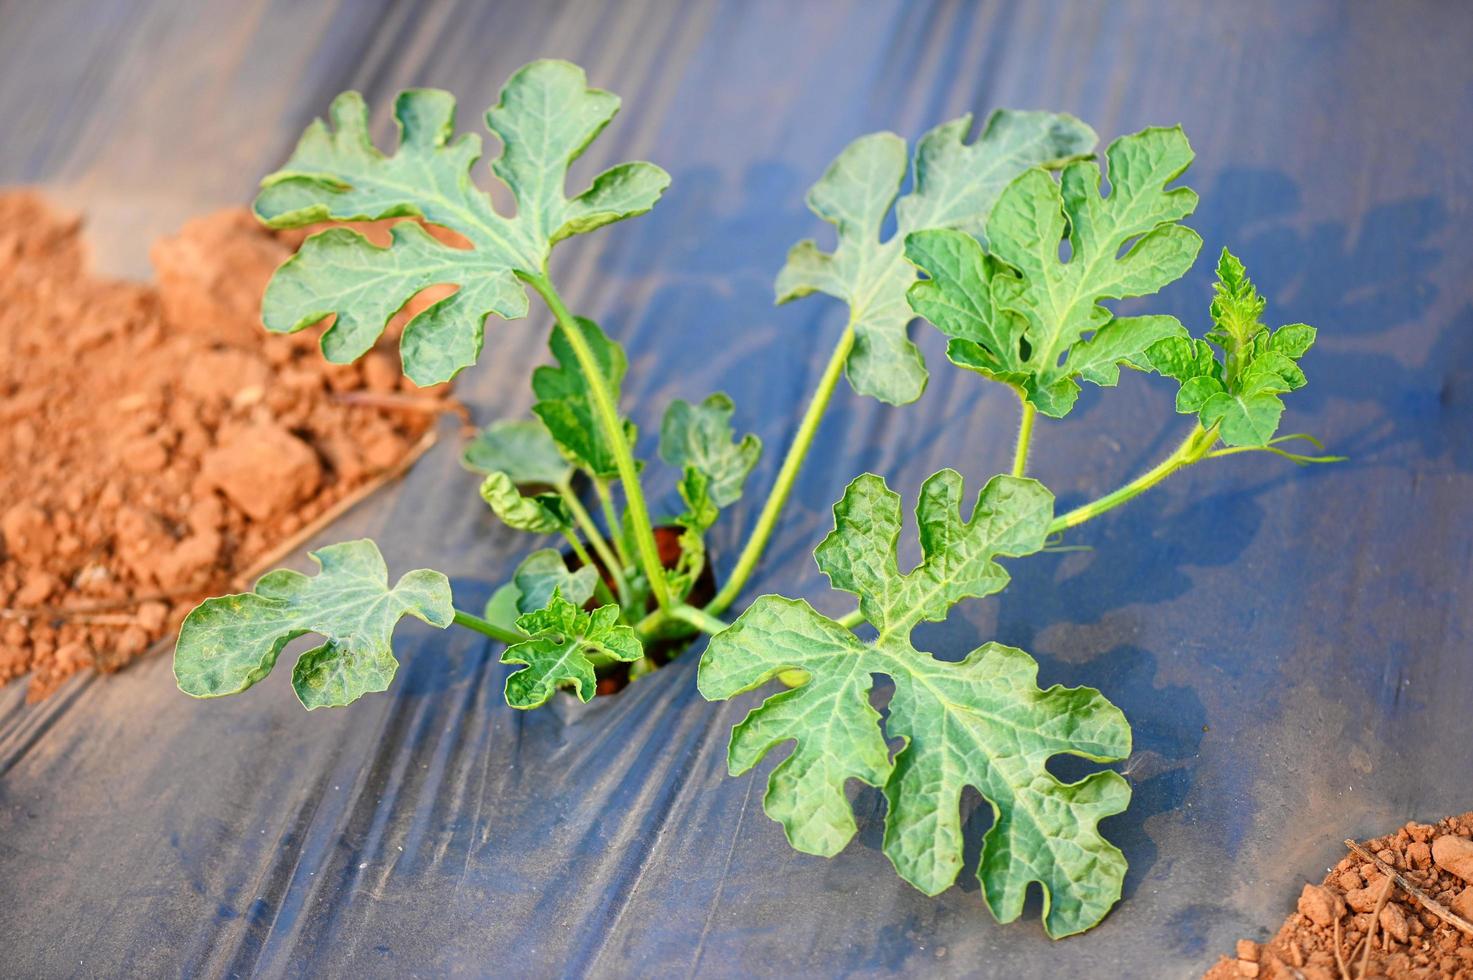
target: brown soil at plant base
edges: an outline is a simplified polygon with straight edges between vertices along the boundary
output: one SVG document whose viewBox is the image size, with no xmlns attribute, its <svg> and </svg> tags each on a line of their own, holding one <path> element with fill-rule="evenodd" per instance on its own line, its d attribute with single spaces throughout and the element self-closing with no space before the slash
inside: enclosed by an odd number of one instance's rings
<svg viewBox="0 0 1473 980">
<path fill-rule="evenodd" d="M 675 526 L 657 526 L 653 531 L 660 561 L 665 568 L 672 569 L 676 567 L 682 554 L 680 540 L 683 530 Z M 613 695 L 630 684 L 630 664 L 615 663 L 599 669 L 596 690 L 598 697 Z M 653 640 L 645 645 L 645 655 L 657 666 L 663 666 L 685 651 L 693 641 L 689 638 Z M 707 561 L 684 601 L 697 607 L 703 607 L 716 596 L 716 583 L 709 554 Z M 594 560 L 606 585 L 612 591 L 614 587 L 613 579 L 594 555 Z M 563 557 L 571 569 L 581 564 L 569 551 Z M 653 612 L 656 607 L 652 597 L 647 604 L 648 611 Z"/>
<path fill-rule="evenodd" d="M 1224 957 L 1206 973 L 1207 980 L 1254 977 L 1276 980 L 1301 977 L 1310 980 L 1357 980 L 1361 977 L 1418 978 L 1473 978 L 1473 937 L 1434 913 L 1369 862 L 1352 853 L 1333 868 L 1319 885 L 1305 884 L 1295 910 L 1272 940 L 1261 945 L 1246 939 L 1238 942 L 1234 957 Z M 1473 811 L 1432 825 L 1411 823 L 1395 833 L 1364 843 L 1365 849 L 1402 874 L 1411 884 L 1455 916 L 1473 923 Z M 1368 935 L 1370 952 L 1362 973 Z M 1335 953 L 1338 928 L 1339 956 Z"/>
<path fill-rule="evenodd" d="M 270 234 L 241 209 L 200 217 L 152 248 L 157 285 L 105 280 L 88 275 L 79 218 L 61 213 L 31 191 L 0 193 L 0 644 L 0 684 L 30 672 L 29 700 L 41 699 L 78 670 L 116 671 L 174 628 L 193 604 L 207 594 L 239 588 L 232 581 L 314 519 L 404 459 L 432 423 L 443 390 L 419 391 L 402 378 L 391 329 L 381 346 L 354 366 L 329 366 L 317 349 L 318 329 L 289 337 L 268 335 L 259 322 L 260 295 L 271 273 L 303 237 Z"/>
</svg>

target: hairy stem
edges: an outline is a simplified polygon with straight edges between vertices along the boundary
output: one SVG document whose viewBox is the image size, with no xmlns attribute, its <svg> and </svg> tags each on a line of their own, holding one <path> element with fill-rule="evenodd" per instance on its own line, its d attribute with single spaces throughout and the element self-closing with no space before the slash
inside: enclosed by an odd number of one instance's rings
<svg viewBox="0 0 1473 980">
<path fill-rule="evenodd" d="M 772 489 L 759 515 L 758 521 L 740 555 L 731 576 L 717 595 L 705 608 L 708 613 L 718 615 L 725 611 L 738 596 L 755 568 L 763 553 L 804 461 L 839 380 L 855 339 L 852 321 L 846 327 L 826 366 L 781 466 Z"/>
<path fill-rule="evenodd" d="M 623 573 L 624 563 L 615 557 L 601 533 L 587 511 L 569 487 L 560 487 L 559 492 L 574 518 L 588 540 L 614 584 L 621 607 L 628 604 L 628 589 Z M 570 538 L 576 554 L 582 550 L 574 538 Z M 595 564 L 579 553 L 580 560 L 589 565 Z"/>
<path fill-rule="evenodd" d="M 576 322 L 548 277 L 545 269 L 541 276 L 520 275 L 543 298 L 572 349 L 587 383 L 599 425 L 611 448 L 626 500 L 626 516 L 632 526 L 636 546 L 653 595 L 662 609 L 671 603 L 635 461 L 618 414 L 618 408 L 592 351 Z"/>
<path fill-rule="evenodd" d="M 841 626 L 851 630 L 867 621 L 866 620 L 861 610 L 857 608 L 848 613 L 835 621 Z"/>
<path fill-rule="evenodd" d="M 1015 477 L 1021 477 L 1025 475 L 1036 414 L 1036 409 L 1023 391 L 1018 390 L 1022 411 L 1011 473 Z"/>
<path fill-rule="evenodd" d="M 1120 488 L 1094 501 L 1055 518 L 1048 528 L 1048 533 L 1053 534 L 1081 524 L 1127 502 L 1158 484 L 1180 469 L 1205 458 L 1218 438 L 1215 428 L 1207 431 L 1197 423 L 1186 439 L 1169 455 L 1153 468 Z"/>
<path fill-rule="evenodd" d="M 506 629 L 476 615 L 457 609 L 454 614 L 454 623 L 509 645 L 513 645 L 524 641 L 528 638 L 519 632 Z"/>
<path fill-rule="evenodd" d="M 622 523 L 619 519 L 615 510 L 609 484 L 606 479 L 595 477 L 593 481 L 608 529 L 608 533 L 622 566 L 627 568 L 633 564 L 625 546 Z"/>
</svg>

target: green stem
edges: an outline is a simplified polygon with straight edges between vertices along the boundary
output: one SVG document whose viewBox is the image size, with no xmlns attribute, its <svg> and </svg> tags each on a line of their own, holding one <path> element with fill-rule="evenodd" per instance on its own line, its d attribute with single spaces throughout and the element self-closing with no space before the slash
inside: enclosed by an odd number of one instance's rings
<svg viewBox="0 0 1473 980">
<path fill-rule="evenodd" d="M 1022 411 L 1011 473 L 1015 477 L 1021 477 L 1025 475 L 1036 413 L 1036 409 L 1023 391 L 1018 390 Z"/>
<path fill-rule="evenodd" d="M 660 607 L 669 607 L 671 601 L 638 474 L 638 470 L 619 415 L 617 406 L 594 354 L 581 330 L 548 277 L 545 269 L 540 277 L 518 273 L 543 299 L 554 316 L 577 360 L 588 386 L 592 404 L 602 432 L 609 444 L 626 498 L 626 515 L 633 528 L 635 542 L 651 591 Z"/>
<path fill-rule="evenodd" d="M 1216 429 L 1206 430 L 1197 423 L 1186 439 L 1168 456 L 1149 471 L 1107 495 L 1054 519 L 1047 530 L 1050 535 L 1078 525 L 1123 504 L 1158 484 L 1180 469 L 1204 458 L 1218 439 Z"/>
<path fill-rule="evenodd" d="M 740 593 L 761 557 L 789 495 L 839 380 L 855 339 L 852 319 L 833 351 L 807 408 L 751 535 L 741 553 L 730 578 L 714 599 L 705 608 L 706 612 L 719 615 L 727 609 Z"/>
<path fill-rule="evenodd" d="M 608 481 L 602 478 L 595 477 L 593 482 L 601 504 L 602 510 L 614 548 L 624 568 L 633 565 L 624 543 L 623 526 L 616 514 Z"/>
<path fill-rule="evenodd" d="M 623 564 L 611 553 L 603 535 L 570 487 L 559 487 L 559 492 L 574 518 L 598 556 L 603 566 L 613 581 L 618 595 L 621 607 L 628 604 L 627 584 L 623 575 Z M 569 537 L 576 553 L 582 549 L 574 537 Z M 589 565 L 595 564 L 583 554 L 579 554 L 580 560 Z"/>
<path fill-rule="evenodd" d="M 860 609 L 856 609 L 836 620 L 838 625 L 851 630 L 860 625 L 866 621 L 865 617 Z"/>
<path fill-rule="evenodd" d="M 518 632 L 508 630 L 476 615 L 457 609 L 454 613 L 454 620 L 455 624 L 465 627 L 507 644 L 512 645 L 525 641 L 527 637 Z"/>
<path fill-rule="evenodd" d="M 671 608 L 669 612 L 670 616 L 680 620 L 702 631 L 712 635 L 719 633 L 728 628 L 729 624 L 722 620 L 700 609 L 684 604 L 680 604 Z"/>
</svg>

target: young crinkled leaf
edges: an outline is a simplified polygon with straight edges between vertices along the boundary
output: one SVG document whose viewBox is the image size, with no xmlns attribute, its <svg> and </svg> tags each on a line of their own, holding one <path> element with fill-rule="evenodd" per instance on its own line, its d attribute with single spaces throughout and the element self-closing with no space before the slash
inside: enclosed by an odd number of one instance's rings
<svg viewBox="0 0 1473 980">
<path fill-rule="evenodd" d="M 563 556 L 553 549 L 540 549 L 528 555 L 520 564 L 514 573 L 511 585 L 516 589 L 515 602 L 519 614 L 531 613 L 546 608 L 556 594 L 580 607 L 593 597 L 597 580 L 597 570 L 590 565 L 569 570 Z"/>
<path fill-rule="evenodd" d="M 1165 189 L 1187 168 L 1194 154 L 1180 128 L 1152 128 L 1117 140 L 1107 149 L 1111 193 L 1101 197 L 1101 170 L 1095 161 L 1076 161 L 1065 166 L 1058 182 L 1040 168 L 1025 172 L 1002 193 L 987 223 L 987 246 L 959 230 L 923 230 L 906 239 L 906 256 L 930 278 L 910 288 L 911 307 L 950 337 L 948 356 L 955 364 L 1016 387 L 1042 413 L 1055 418 L 1066 416 L 1077 398 L 1080 378 L 1103 386 L 1117 383 L 1120 365 L 1148 370 L 1145 350 L 1163 338 L 1187 336 L 1179 322 L 1168 316 L 1113 317 L 1100 301 L 1148 295 L 1180 277 L 1194 261 L 1202 241 L 1195 231 L 1177 223 L 1195 209 L 1197 195 L 1188 188 Z M 1067 238 L 1070 257 L 1060 260 L 1060 243 Z"/>
<path fill-rule="evenodd" d="M 619 610 L 616 605 L 605 605 L 589 613 L 555 593 L 545 608 L 519 616 L 517 626 L 531 638 L 507 648 L 501 658 L 503 663 L 526 665 L 507 677 L 505 692 L 506 702 L 514 708 L 527 709 L 539 707 L 560 687 L 569 685 L 584 703 L 594 696 L 597 680 L 592 655 L 623 662 L 637 662 L 643 655 L 642 645 L 632 627 L 618 624 Z"/>
<path fill-rule="evenodd" d="M 503 522 L 514 529 L 541 534 L 549 534 L 570 531 L 574 525 L 574 518 L 564 499 L 558 493 L 539 493 L 524 495 L 506 472 L 497 471 L 487 476 L 480 489 L 481 496 Z"/>
<path fill-rule="evenodd" d="M 681 559 L 667 577 L 671 592 L 682 600 L 688 593 L 705 564 L 704 534 L 715 522 L 721 509 L 739 500 L 745 480 L 761 456 L 762 443 L 754 433 L 735 441 L 731 419 L 735 407 L 727 394 L 717 392 L 696 406 L 679 399 L 671 403 L 662 421 L 659 450 L 662 460 L 682 473 L 678 489 L 687 509 L 675 521 L 685 529 L 680 539 Z"/>
<path fill-rule="evenodd" d="M 762 454 L 762 443 L 755 434 L 748 434 L 736 443 L 731 420 L 735 406 L 727 394 L 717 392 L 696 406 L 681 400 L 673 401 L 663 417 L 658 451 L 663 461 L 683 472 L 694 469 L 706 475 L 709 499 L 718 508 L 727 507 L 740 498 L 744 482 Z"/>
<path fill-rule="evenodd" d="M 836 588 L 856 594 L 878 637 L 867 644 L 804 602 L 763 595 L 727 630 L 713 638 L 700 664 L 699 689 L 710 700 L 728 699 L 788 671 L 802 674 L 800 686 L 768 697 L 734 728 L 728 769 L 740 775 L 780 744 L 794 742 L 793 752 L 771 771 L 764 806 L 799 851 L 827 856 L 838 853 L 857 831 L 845 787 L 851 778 L 882 788 L 889 803 L 883 847 L 901 877 L 929 895 L 951 886 L 962 865 L 961 793 L 970 784 L 991 803 L 996 820 L 984 839 L 978 873 L 987 903 L 1001 922 L 1020 916 L 1029 882 L 1044 886 L 1046 930 L 1055 938 L 1088 929 L 1118 900 L 1126 865 L 1122 853 L 1099 834 L 1098 820 L 1124 810 L 1131 792 L 1119 773 L 1101 770 L 1075 783 L 1060 782 L 1045 766 L 1055 754 L 1072 754 L 1103 763 L 1128 756 L 1131 735 L 1123 714 L 1092 688 L 1037 687 L 1037 664 L 1025 652 L 990 642 L 959 662 L 942 661 L 913 647 L 909 634 L 920 621 L 944 619 L 951 604 L 994 593 L 1009 581 L 996 557 L 1027 555 L 1042 548 L 1053 509 L 1052 495 L 1037 481 L 1000 476 L 987 483 L 966 523 L 961 520 L 962 479 L 945 469 L 923 484 L 917 511 L 923 560 L 911 573 L 900 574 L 895 555 L 901 523 L 900 498 L 873 474 L 858 477 L 835 508 L 835 528 L 814 553 L 820 567 Z M 873 674 L 890 676 L 896 687 L 884 721 L 869 702 Z M 889 741 L 904 744 L 891 761 Z"/>
<path fill-rule="evenodd" d="M 1261 321 L 1266 302 L 1257 292 L 1240 261 L 1224 247 L 1217 269 L 1218 279 L 1210 312 L 1215 327 L 1204 340 L 1173 338 L 1160 341 L 1147 350 L 1147 362 L 1158 372 L 1181 382 L 1175 406 L 1180 413 L 1198 415 L 1204 428 L 1215 426 L 1228 446 L 1255 447 L 1267 445 L 1277 430 L 1283 410 L 1282 395 L 1303 386 L 1307 381 L 1297 362 L 1313 345 L 1317 331 L 1306 324 L 1290 324 L 1271 332 Z M 1224 353 L 1220 361 L 1210 345 L 1216 345 Z"/>
<path fill-rule="evenodd" d="M 369 139 L 367 107 L 356 91 L 341 94 L 331 106 L 332 126 L 314 120 L 284 168 L 265 178 L 254 208 L 260 219 L 273 228 L 298 227 L 323 221 L 413 216 L 454 231 L 470 243 L 469 249 L 445 245 L 414 221 L 394 225 L 391 245 L 380 249 L 356 232 L 339 227 L 311 237 L 274 275 L 263 300 L 263 321 L 273 331 L 291 333 L 336 313 L 336 322 L 322 337 L 323 352 L 330 361 L 346 364 L 370 350 L 389 320 L 412 296 L 429 285 L 454 284 L 459 290 L 415 316 L 405 328 L 400 348 L 406 373 L 420 386 L 445 381 L 478 359 L 487 314 L 515 319 L 529 307 L 520 276 L 540 276 L 553 245 L 567 237 L 649 211 L 669 183 L 668 174 L 650 163 L 625 163 L 599 174 L 588 189 L 570 199 L 563 190 L 568 168 L 619 110 L 618 97 L 587 86 L 584 70 L 566 61 L 544 60 L 525 65 L 508 80 L 485 120 L 504 146 L 491 168 L 516 198 L 515 217 L 498 214 L 488 195 L 473 184 L 469 172 L 482 153 L 479 135 L 468 133 L 454 138 L 454 98 L 444 91 L 420 89 L 401 92 L 393 108 L 401 139 L 393 155 L 382 154 Z"/>
<path fill-rule="evenodd" d="M 533 410 L 562 451 L 593 477 L 608 479 L 618 475 L 615 452 L 599 423 L 591 391 L 561 326 L 556 326 L 550 335 L 549 346 L 558 365 L 542 365 L 533 371 L 532 388 L 539 401 L 533 406 Z M 575 320 L 601 369 L 606 384 L 617 404 L 627 366 L 627 358 L 621 347 L 609 338 L 594 322 L 580 317 Z M 623 423 L 625 437 L 630 446 L 634 445 L 637 433 L 633 424 L 626 419 Z"/>
<path fill-rule="evenodd" d="M 875 133 L 852 142 L 838 157 L 806 197 L 811 210 L 838 229 L 838 247 L 831 253 L 822 252 L 812 240 L 801 241 L 791 249 L 775 286 L 779 304 L 819 290 L 848 303 L 855 338 L 845 369 L 854 390 L 892 404 L 906 404 L 920 397 L 928 377 L 921 354 L 906 334 L 914 315 L 906 302 L 906 290 L 916 279 L 915 270 L 902 258 L 902 243 L 909 233 L 928 228 L 953 228 L 980 235 L 996 200 L 1008 183 L 1032 166 L 1055 166 L 1091 152 L 1097 140 L 1093 130 L 1072 116 L 1038 112 L 997 111 L 989 118 L 980 136 L 970 144 L 964 142 L 971 128 L 970 114 L 932 129 L 916 144 L 914 190 L 895 201 L 907 171 L 906 141 L 892 133 Z M 880 241 L 881 227 L 894 203 L 898 231 L 888 240 Z"/>
<path fill-rule="evenodd" d="M 293 687 L 304 707 L 343 706 L 366 693 L 386 690 L 398 665 L 391 648 L 392 631 L 400 618 L 409 614 L 443 630 L 455 618 L 449 582 L 444 574 L 425 569 L 408 572 L 390 589 L 386 565 L 375 543 L 365 539 L 324 547 L 310 555 L 322 570 L 314 577 L 281 568 L 262 577 L 252 593 L 211 598 L 198 605 L 184 620 L 175 649 L 174 672 L 181 691 L 200 698 L 241 693 L 269 674 L 286 643 L 309 632 L 325 637 L 326 643 L 302 655 L 293 672 Z"/>
</svg>

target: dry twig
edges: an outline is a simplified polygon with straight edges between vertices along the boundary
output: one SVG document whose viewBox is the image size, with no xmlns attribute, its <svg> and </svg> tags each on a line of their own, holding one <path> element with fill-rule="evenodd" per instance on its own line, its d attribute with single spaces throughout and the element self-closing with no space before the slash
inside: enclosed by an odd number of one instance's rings
<svg viewBox="0 0 1473 980">
<path fill-rule="evenodd" d="M 1396 869 L 1353 840 L 1348 839 L 1343 842 L 1347 848 L 1364 860 L 1374 864 L 1380 872 L 1392 880 L 1423 907 L 1468 936 L 1473 937 L 1473 924 L 1445 907 L 1412 883 Z"/>
<path fill-rule="evenodd" d="M 1361 978 L 1365 977 L 1381 912 L 1389 898 L 1396 880 L 1395 878 L 1388 877 L 1385 881 L 1371 916 L 1371 921 L 1364 942 L 1365 947 L 1357 975 Z M 1383 949 L 1388 948 L 1387 944 L 1383 943 Z"/>
</svg>

